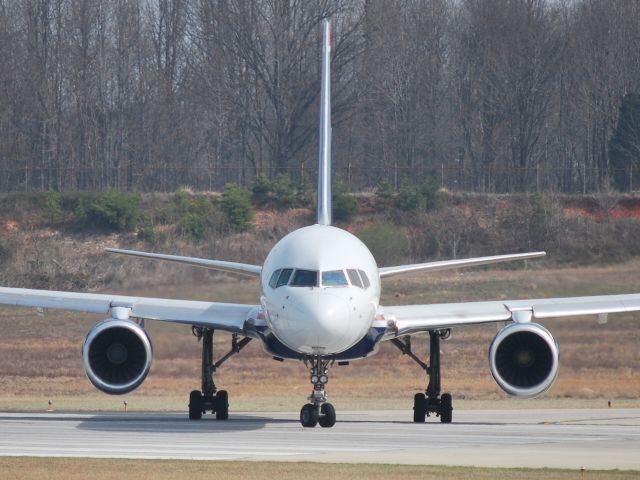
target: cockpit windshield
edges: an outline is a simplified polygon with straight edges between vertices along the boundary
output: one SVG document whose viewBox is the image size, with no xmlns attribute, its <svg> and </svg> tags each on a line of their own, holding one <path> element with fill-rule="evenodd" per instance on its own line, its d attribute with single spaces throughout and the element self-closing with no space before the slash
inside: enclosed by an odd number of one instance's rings
<svg viewBox="0 0 640 480">
<path fill-rule="evenodd" d="M 293 269 L 288 268 L 290 269 L 282 269 L 282 271 L 279 276 L 278 280 L 276 284 L 276 288 L 288 284 L 290 278 L 293 271 Z"/>
<path fill-rule="evenodd" d="M 342 270 L 334 270 L 332 271 L 328 271 L 322 272 L 322 286 L 325 287 L 348 286 L 348 283 L 345 275 Z"/>
<path fill-rule="evenodd" d="M 314 287 L 318 286 L 318 271 L 301 270 L 299 269 L 294 271 L 292 282 L 291 280 L 290 286 L 303 287 Z"/>
<path fill-rule="evenodd" d="M 358 270 L 359 273 L 363 282 L 364 288 L 364 289 L 368 289 L 369 288 L 371 284 L 366 274 L 363 270 Z"/>
<path fill-rule="evenodd" d="M 359 274 L 358 274 L 357 270 L 353 269 L 348 269 L 347 271 L 351 284 L 355 286 L 360 288 L 364 288 L 363 285 L 362 281 Z"/>
<path fill-rule="evenodd" d="M 276 269 L 271 276 L 269 282 L 269 286 L 274 289 L 287 285 L 295 287 L 317 287 L 319 284 L 319 272 L 317 271 L 290 268 Z M 347 269 L 345 275 L 345 270 L 335 270 L 325 271 L 321 273 L 322 287 L 339 287 L 352 285 L 365 290 L 369 288 L 370 283 L 364 271 L 353 269 Z"/>
<path fill-rule="evenodd" d="M 281 272 L 281 269 L 277 269 L 279 270 L 274 271 L 269 281 L 269 286 L 272 288 L 276 288 L 276 284 L 279 276 Z"/>
</svg>

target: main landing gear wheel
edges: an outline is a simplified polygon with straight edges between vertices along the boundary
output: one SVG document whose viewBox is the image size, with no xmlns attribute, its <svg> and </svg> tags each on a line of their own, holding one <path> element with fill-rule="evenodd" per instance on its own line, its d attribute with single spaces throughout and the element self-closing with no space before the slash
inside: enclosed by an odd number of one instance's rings
<svg viewBox="0 0 640 480">
<path fill-rule="evenodd" d="M 440 402 L 440 419 L 441 423 L 452 423 L 452 397 L 450 393 L 446 393 L 441 395 Z"/>
<path fill-rule="evenodd" d="M 426 399 L 425 394 L 421 393 L 416 393 L 414 397 L 414 404 L 413 411 L 414 409 L 413 418 L 414 423 L 424 423 L 426 419 Z"/>
<path fill-rule="evenodd" d="M 216 407 L 215 412 L 217 420 L 228 420 L 228 406 L 229 408 L 228 399 L 228 395 L 227 391 L 221 390 L 216 393 L 215 401 Z"/>
<path fill-rule="evenodd" d="M 440 338 L 447 338 L 451 333 L 447 330 L 442 331 L 429 331 L 430 342 L 429 361 L 428 365 L 421 360 L 412 352 L 411 345 L 411 337 L 406 337 L 402 340 L 397 338 L 392 340 L 393 344 L 412 359 L 425 370 L 429 378 L 429 382 L 425 393 L 418 393 L 414 395 L 413 418 L 414 423 L 424 423 L 427 417 L 432 413 L 440 417 L 441 423 L 452 423 L 452 396 L 448 393 L 441 394 L 440 353 Z"/>
<path fill-rule="evenodd" d="M 302 407 L 300 414 L 300 421 L 303 427 L 307 428 L 311 428 L 315 427 L 318 423 L 319 419 L 319 414 L 318 409 L 315 405 L 311 404 L 307 404 Z"/>
<path fill-rule="evenodd" d="M 195 390 L 190 393 L 189 404 L 189 420 L 197 420 L 201 419 L 203 411 L 203 407 L 202 394 L 199 390 Z"/>
</svg>

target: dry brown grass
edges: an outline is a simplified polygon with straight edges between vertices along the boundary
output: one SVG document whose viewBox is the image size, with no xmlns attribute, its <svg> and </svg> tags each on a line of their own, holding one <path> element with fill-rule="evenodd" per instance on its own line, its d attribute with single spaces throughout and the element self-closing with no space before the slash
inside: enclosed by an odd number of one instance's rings
<svg viewBox="0 0 640 480">
<path fill-rule="evenodd" d="M 57 409 L 120 409 L 124 398 L 101 395 L 85 379 L 80 357 L 80 347 L 85 334 L 101 317 L 49 311 L 43 319 L 28 311 L 1 307 L 0 315 L 0 409 L 43 409 L 51 397 Z M 573 318 L 545 322 L 558 341 L 561 351 L 561 367 L 558 380 L 545 397 L 545 404 L 558 405 L 565 399 L 591 400 L 588 405 L 604 405 L 610 397 L 616 405 L 638 405 L 640 395 L 640 319 L 637 314 L 612 315 L 608 324 L 602 327 L 592 318 Z M 640 261 L 620 265 L 565 269 L 493 270 L 418 276 L 384 284 L 383 304 L 422 303 L 507 298 L 540 297 L 640 291 Z M 340 408 L 389 408 L 410 409 L 413 394 L 425 387 L 425 374 L 387 342 L 376 357 L 332 369 L 329 390 L 332 402 Z M 257 341 L 231 360 L 218 373 L 217 384 L 230 391 L 233 410 L 296 410 L 310 390 L 306 370 L 300 362 L 279 363 L 266 356 Z M 148 322 L 148 328 L 154 344 L 155 357 L 150 375 L 141 388 L 126 397 L 132 409 L 184 409 L 188 391 L 199 385 L 199 345 L 185 326 Z M 451 340 L 443 344 L 443 387 L 458 399 L 478 401 L 506 398 L 490 376 L 486 352 L 497 328 L 493 326 L 479 326 L 456 330 Z M 176 288 L 167 286 L 126 288 L 128 293 L 174 297 L 246 302 L 255 302 L 258 296 L 256 281 L 229 281 L 211 283 L 183 284 Z M 228 348 L 229 335 L 219 335 L 216 339 L 217 352 L 221 353 Z M 414 340 L 418 353 L 426 354 L 427 336 Z"/>
<path fill-rule="evenodd" d="M 522 479 L 572 479 L 597 480 L 612 479 L 621 480 L 638 478 L 638 471 L 596 471 L 578 472 L 574 470 L 542 469 L 513 469 L 425 466 L 353 464 L 286 463 L 266 462 L 228 462 L 104 459 L 24 458 L 0 457 L 0 471 L 3 479 L 64 480 L 86 479 L 99 480 L 114 479 L 131 480 L 153 478 L 159 480 L 239 479 L 247 480 L 271 478 L 282 480 L 298 480 L 302 478 L 324 478 L 357 480 L 361 479 L 372 480 L 419 479 L 423 480 L 438 479 L 456 480 L 465 479 L 481 480 L 499 478 Z"/>
</svg>

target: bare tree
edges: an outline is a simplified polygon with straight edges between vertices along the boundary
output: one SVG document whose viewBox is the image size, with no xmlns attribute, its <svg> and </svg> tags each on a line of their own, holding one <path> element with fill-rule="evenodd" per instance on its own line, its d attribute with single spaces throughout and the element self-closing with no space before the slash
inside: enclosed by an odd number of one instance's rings
<svg viewBox="0 0 640 480">
<path fill-rule="evenodd" d="M 452 155 L 446 145 L 448 128 L 443 127 L 447 120 L 446 81 L 447 32 L 450 19 L 450 6 L 446 0 L 415 0 L 407 2 L 388 0 L 367 3 L 366 10 L 367 49 L 363 69 L 363 87 L 367 90 L 363 100 L 368 103 L 364 110 L 362 131 L 367 139 L 366 153 L 366 163 L 383 167 L 399 164 L 407 176 L 411 176 L 411 172 L 415 167 L 436 166 Z"/>
<path fill-rule="evenodd" d="M 460 14 L 456 76 L 460 100 L 460 120 L 462 127 L 462 144 L 467 162 L 471 164 L 476 176 L 483 179 L 483 188 L 521 191 L 527 189 L 531 173 L 541 158 L 540 144 L 547 124 L 562 44 L 558 23 L 559 14 L 542 0 L 497 0 L 485 1 L 469 0 L 463 3 Z M 495 175 L 497 170 L 510 170 L 510 175 Z"/>
<path fill-rule="evenodd" d="M 329 0 L 73 0 L 0 0 L 0 186 L 3 190 L 108 188 L 173 190 L 182 184 L 215 189 L 232 179 L 247 185 L 257 173 L 287 172 L 294 176 L 315 162 L 319 82 L 320 22 L 329 16 L 334 20 L 333 77 L 334 160 L 336 169 L 357 187 L 374 186 L 383 179 L 393 182 L 408 176 L 416 182 L 439 173 L 445 186 L 486 191 L 525 191 L 535 189 L 582 191 L 607 188 L 612 176 L 611 145 L 624 97 L 640 93 L 640 3 L 632 1 L 582 0 Z"/>
<path fill-rule="evenodd" d="M 254 151 L 253 158 L 265 151 L 267 158 L 266 165 L 278 171 L 287 171 L 291 166 L 291 162 L 309 143 L 316 130 L 317 120 L 312 109 L 319 92 L 318 60 L 320 44 L 318 40 L 319 26 L 322 19 L 342 12 L 346 9 L 342 1 L 307 2 L 296 0 L 272 0 L 263 2 L 228 2 L 226 9 L 220 9 L 225 18 L 212 20 L 218 26 L 227 23 L 223 28 L 209 30 L 224 51 L 234 57 L 239 66 L 235 78 L 244 80 L 248 90 L 237 92 L 236 103 L 245 117 L 242 124 L 250 131 L 248 151 Z M 356 30 L 359 18 L 357 14 L 346 15 L 349 21 L 337 23 L 333 56 L 334 70 L 333 80 L 338 86 L 342 71 L 348 68 L 349 62 L 341 61 L 342 57 L 349 58 L 347 43 Z M 253 163 L 254 169 L 265 162 Z"/>
<path fill-rule="evenodd" d="M 622 98 L 627 93 L 639 90 L 638 63 L 640 58 L 637 25 L 640 12 L 637 2 L 609 2 L 601 0 L 587 0 L 576 4 L 572 7 L 571 46 L 573 72 L 572 89 L 574 93 L 575 113 L 574 119 L 580 127 L 578 148 L 580 152 L 580 168 L 592 172 L 583 182 L 586 188 L 601 188 L 610 178 L 610 163 L 607 145 L 615 127 Z"/>
</svg>

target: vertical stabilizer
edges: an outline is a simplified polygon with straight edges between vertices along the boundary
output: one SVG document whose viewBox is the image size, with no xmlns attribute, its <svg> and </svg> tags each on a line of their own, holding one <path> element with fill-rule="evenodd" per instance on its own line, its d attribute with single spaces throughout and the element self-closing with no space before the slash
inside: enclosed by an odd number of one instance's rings
<svg viewBox="0 0 640 480">
<path fill-rule="evenodd" d="M 322 75 L 321 84 L 320 113 L 319 152 L 318 188 L 317 215 L 317 223 L 321 225 L 330 225 L 332 221 L 332 202 L 331 179 L 331 112 L 330 89 L 330 64 L 331 42 L 331 24 L 329 20 L 325 19 L 323 23 Z"/>
</svg>

